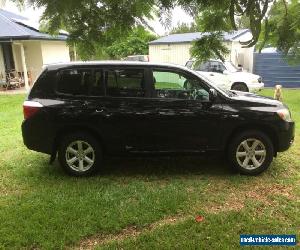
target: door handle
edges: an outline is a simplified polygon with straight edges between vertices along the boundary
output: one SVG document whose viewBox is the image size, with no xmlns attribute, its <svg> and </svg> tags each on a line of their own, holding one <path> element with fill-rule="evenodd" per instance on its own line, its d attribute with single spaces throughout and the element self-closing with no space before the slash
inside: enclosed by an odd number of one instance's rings
<svg viewBox="0 0 300 250">
<path fill-rule="evenodd" d="M 228 114 L 230 115 L 225 115 L 222 117 L 227 118 L 239 118 L 239 115 L 237 114 Z"/>
<path fill-rule="evenodd" d="M 97 110 L 96 108 L 95 113 L 103 116 L 106 118 L 112 117 L 111 116 L 111 114 L 106 112 L 108 111 L 104 108 L 100 108 L 98 109 Z"/>
<path fill-rule="evenodd" d="M 96 109 L 95 112 L 98 113 L 102 113 L 106 110 L 102 109 Z"/>
</svg>

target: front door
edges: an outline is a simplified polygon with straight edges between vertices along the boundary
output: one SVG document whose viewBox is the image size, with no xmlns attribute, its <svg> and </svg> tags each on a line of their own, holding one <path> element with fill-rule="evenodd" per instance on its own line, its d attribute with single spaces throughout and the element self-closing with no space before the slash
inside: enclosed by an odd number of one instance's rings
<svg viewBox="0 0 300 250">
<path fill-rule="evenodd" d="M 223 108 L 221 104 L 209 102 L 209 87 L 197 77 L 187 72 L 169 69 L 159 68 L 153 68 L 153 93 L 152 106 L 156 108 L 156 115 L 152 125 L 152 133 L 154 138 L 156 138 L 157 147 L 159 151 L 203 151 L 209 149 L 213 149 L 217 148 L 220 141 L 220 110 Z"/>
</svg>

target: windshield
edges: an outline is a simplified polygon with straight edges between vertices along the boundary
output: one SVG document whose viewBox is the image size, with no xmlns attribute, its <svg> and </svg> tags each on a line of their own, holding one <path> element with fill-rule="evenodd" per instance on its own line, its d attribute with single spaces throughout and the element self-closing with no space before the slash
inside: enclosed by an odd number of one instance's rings
<svg viewBox="0 0 300 250">
<path fill-rule="evenodd" d="M 227 61 L 223 64 L 225 64 L 226 68 L 229 72 L 237 72 L 240 70 L 234 65 L 233 64 L 233 63 L 229 61 Z"/>
</svg>

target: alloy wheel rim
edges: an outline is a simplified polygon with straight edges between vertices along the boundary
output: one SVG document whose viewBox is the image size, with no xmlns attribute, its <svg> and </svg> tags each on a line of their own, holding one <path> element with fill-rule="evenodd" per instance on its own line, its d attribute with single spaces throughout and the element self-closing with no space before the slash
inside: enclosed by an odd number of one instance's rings
<svg viewBox="0 0 300 250">
<path fill-rule="evenodd" d="M 237 148 L 236 154 L 236 158 L 239 165 L 243 168 L 249 170 L 253 170 L 258 168 L 261 167 L 265 160 L 266 156 L 266 149 L 264 144 L 259 140 L 255 138 L 250 138 L 241 142 Z"/>
<path fill-rule="evenodd" d="M 87 171 L 94 165 L 95 159 L 95 152 L 93 148 L 90 144 L 86 142 L 81 140 L 77 140 L 69 144 L 66 150 L 65 157 L 67 165 L 73 170 L 77 172 L 83 172 Z"/>
</svg>

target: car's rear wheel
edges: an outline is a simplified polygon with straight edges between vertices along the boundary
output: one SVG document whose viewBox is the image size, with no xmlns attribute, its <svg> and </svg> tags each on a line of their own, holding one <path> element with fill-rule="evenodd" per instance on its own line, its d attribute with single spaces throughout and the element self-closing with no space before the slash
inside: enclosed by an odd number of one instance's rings
<svg viewBox="0 0 300 250">
<path fill-rule="evenodd" d="M 98 142 L 90 134 L 80 133 L 73 133 L 75 134 L 70 134 L 62 138 L 58 153 L 59 162 L 63 168 L 68 174 L 76 176 L 87 176 L 95 173 L 99 168 L 101 162 L 102 156 L 102 152 Z"/>
<path fill-rule="evenodd" d="M 237 170 L 243 174 L 252 175 L 256 175 L 261 173 L 267 169 L 270 165 L 273 159 L 274 154 L 274 150 L 273 145 L 269 137 L 262 132 L 253 130 L 244 132 L 234 137 L 230 144 L 228 154 L 229 159 L 231 163 Z"/>
<path fill-rule="evenodd" d="M 231 89 L 232 90 L 240 91 L 245 92 L 249 92 L 249 90 L 246 84 L 244 83 L 237 83 L 233 84 L 233 85 Z"/>
</svg>

